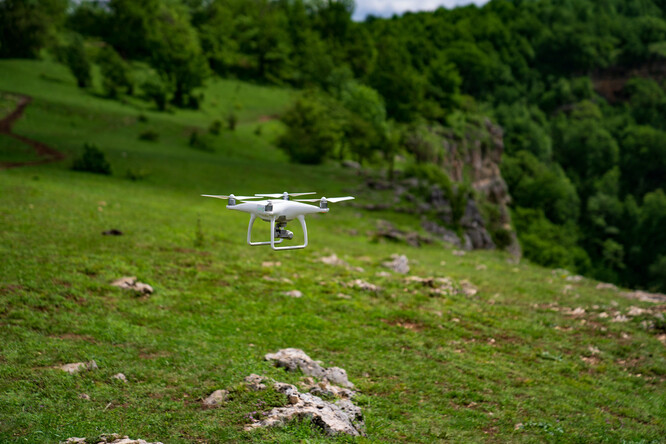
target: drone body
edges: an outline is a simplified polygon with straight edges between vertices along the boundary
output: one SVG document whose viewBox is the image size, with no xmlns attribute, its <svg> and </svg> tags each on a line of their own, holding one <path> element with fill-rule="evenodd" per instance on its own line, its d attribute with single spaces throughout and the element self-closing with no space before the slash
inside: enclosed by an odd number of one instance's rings
<svg viewBox="0 0 666 444">
<path fill-rule="evenodd" d="M 247 237 L 248 244 L 253 246 L 270 245 L 273 250 L 284 250 L 301 249 L 307 247 L 308 243 L 307 229 L 304 217 L 309 214 L 329 212 L 328 204 L 353 199 L 355 198 L 350 196 L 331 198 L 289 200 L 291 196 L 314 194 L 314 192 L 302 193 L 291 193 L 285 192 L 280 194 L 260 194 L 253 196 L 216 195 L 202 195 L 202 196 L 229 200 L 227 209 L 245 212 L 250 214 Z M 286 239 L 293 239 L 293 233 L 285 228 L 287 223 L 298 218 L 304 234 L 304 241 L 302 245 L 280 247 L 275 245 L 282 243 Z M 251 233 L 254 222 L 258 218 L 270 223 L 270 241 L 252 242 Z M 319 202 L 319 206 L 307 204 L 302 202 Z M 276 198 L 266 200 L 262 198 Z"/>
</svg>

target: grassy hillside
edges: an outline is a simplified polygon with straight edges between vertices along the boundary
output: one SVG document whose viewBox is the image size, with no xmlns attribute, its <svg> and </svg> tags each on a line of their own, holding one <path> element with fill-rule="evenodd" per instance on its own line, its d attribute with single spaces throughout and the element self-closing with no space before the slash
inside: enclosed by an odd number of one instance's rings
<svg viewBox="0 0 666 444">
<path fill-rule="evenodd" d="M 35 98 L 13 131 L 53 146 L 69 156 L 64 163 L 0 170 L 0 442 L 57 442 L 71 436 L 95 436 L 110 431 L 163 442 L 309 442 L 354 441 L 348 438 L 327 438 L 306 424 L 292 424 L 284 428 L 243 432 L 246 417 L 265 394 L 242 391 L 241 380 L 252 372 L 295 384 L 301 376 L 276 369 L 262 360 L 263 354 L 287 347 L 298 347 L 327 366 L 343 366 L 358 389 L 369 435 L 358 442 L 664 442 L 666 401 L 664 337 L 663 306 L 629 299 L 612 290 L 595 290 L 596 281 L 566 281 L 566 275 L 523 263 L 514 265 L 500 252 L 476 252 L 457 257 L 442 244 L 415 248 L 400 244 L 375 242 L 366 234 L 375 227 L 377 213 L 368 214 L 340 204 L 325 216 L 309 218 L 310 246 L 304 250 L 278 253 L 245 245 L 247 216 L 224 210 L 224 202 L 199 197 L 201 193 L 317 191 L 328 196 L 343 195 L 361 184 L 357 176 L 334 165 L 311 167 L 290 164 L 271 143 L 281 124 L 268 118 L 286 106 L 290 91 L 217 80 L 204 91 L 208 100 L 202 111 L 153 112 L 137 102 L 124 104 L 82 94 L 64 68 L 44 62 L 1 61 L 0 90 L 29 94 Z M 376 276 L 392 253 L 408 255 L 414 277 L 451 277 L 454 290 L 471 282 L 479 292 L 437 294 L 431 287 L 396 274 Z M 106 153 L 114 173 L 112 177 L 70 171 L 71 159 L 81 152 L 84 143 L 94 143 Z M 236 131 L 205 136 L 210 150 L 194 149 L 187 144 L 193 129 L 204 133 L 213 120 L 222 118 L 234 106 L 241 118 Z M 108 285 L 120 276 L 134 276 L 156 288 L 153 295 L 141 298 Z M 232 389 L 232 400 L 220 409 L 204 409 L 200 399 L 221 388 Z M 74 376 L 52 367 L 94 358 L 100 368 Z M 380 292 L 370 292 L 346 286 L 356 278 L 381 286 Z M 336 252 L 350 267 L 325 265 L 319 258 Z M 648 310 L 623 322 L 612 322 L 617 315 L 629 315 L 632 306 Z M 149 129 L 159 134 L 157 142 L 141 141 L 139 135 Z M 416 226 L 418 222 L 403 217 L 391 220 L 400 226 Z M 113 228 L 123 231 L 122 237 L 102 236 L 100 232 Z M 2 138 L 0 156 L 15 156 Z M 282 293 L 296 288 L 304 295 L 296 300 Z M 268 235 L 267 224 L 256 224 L 256 235 Z M 126 385 L 110 377 L 120 371 L 128 377 Z"/>
</svg>

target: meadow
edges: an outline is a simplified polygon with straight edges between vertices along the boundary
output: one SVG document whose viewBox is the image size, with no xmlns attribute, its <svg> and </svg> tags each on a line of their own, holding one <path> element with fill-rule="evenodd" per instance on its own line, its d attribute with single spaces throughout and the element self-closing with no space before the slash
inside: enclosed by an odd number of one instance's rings
<svg viewBox="0 0 666 444">
<path fill-rule="evenodd" d="M 325 215 L 308 219 L 310 246 L 305 250 L 279 252 L 246 246 L 247 215 L 225 210 L 223 201 L 201 198 L 201 194 L 313 191 L 329 196 L 355 194 L 363 187 L 363 177 L 332 162 L 313 167 L 293 164 L 273 144 L 282 127 L 276 117 L 290 102 L 291 90 L 218 79 L 207 84 L 203 109 L 159 113 L 140 100 L 112 101 L 78 89 L 66 69 L 50 62 L 0 60 L 0 90 L 34 97 L 13 132 L 48 144 L 68 156 L 62 162 L 0 170 L 0 442 L 58 442 L 70 437 L 117 433 L 165 443 L 216 442 L 663 442 L 666 435 L 666 370 L 664 305 L 627 298 L 618 291 L 596 288 L 597 282 L 513 260 L 503 252 L 469 252 L 461 257 L 441 242 L 417 247 L 377 240 L 372 234 L 380 217 L 406 230 L 418 230 L 419 221 L 404 215 L 363 211 L 341 203 Z M 262 356 L 286 347 L 301 348 L 315 360 L 344 368 L 359 391 L 357 402 L 364 410 L 367 438 L 328 437 L 306 422 L 245 433 L 243 426 L 260 401 L 276 405 L 284 401 L 275 393 L 247 392 L 241 381 L 252 372 L 294 384 L 303 376 L 272 367 Z M 114 174 L 108 176 L 70 171 L 85 142 L 94 144 L 105 153 Z M 390 272 L 382 265 L 395 253 L 409 257 L 411 277 L 451 278 L 452 290 L 440 295 L 431 284 Z M 156 289 L 151 296 L 140 296 L 108 285 L 121 276 L 134 276 Z M 7 137 L 0 137 L 0 161 L 31 160 L 34 154 Z M 209 135 L 208 127 L 233 109 L 239 117 L 237 129 Z M 204 408 L 201 400 L 217 389 L 231 390 L 231 400 L 217 409 Z M 54 367 L 93 358 L 100 369 L 71 375 Z M 380 291 L 367 291 L 349 285 L 356 278 L 380 286 Z M 320 258 L 336 254 L 349 266 L 326 265 Z M 205 149 L 188 145 L 194 130 L 205 140 Z M 256 236 L 268 235 L 267 224 L 255 224 Z M 139 138 L 149 130 L 159 135 L 155 142 Z M 300 299 L 283 294 L 295 288 L 304 294 Z M 122 230 L 123 236 L 102 236 L 108 229 Z M 111 378 L 118 371 L 127 376 L 127 384 Z M 478 291 L 457 291 L 468 286 Z"/>
</svg>

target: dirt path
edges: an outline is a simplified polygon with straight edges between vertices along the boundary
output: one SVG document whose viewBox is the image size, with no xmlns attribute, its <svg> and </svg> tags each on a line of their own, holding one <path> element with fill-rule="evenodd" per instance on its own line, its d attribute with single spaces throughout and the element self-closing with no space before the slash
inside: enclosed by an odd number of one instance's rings
<svg viewBox="0 0 666 444">
<path fill-rule="evenodd" d="M 12 168 L 16 167 L 43 164 L 58 161 L 66 158 L 63 154 L 53 148 L 42 143 L 17 134 L 13 133 L 11 129 L 16 120 L 22 117 L 25 109 L 32 100 L 30 96 L 15 94 L 11 94 L 21 97 L 17 106 L 9 115 L 0 120 L 0 134 L 6 135 L 22 142 L 34 148 L 36 153 L 43 159 L 21 162 L 0 162 L 0 169 Z"/>
</svg>

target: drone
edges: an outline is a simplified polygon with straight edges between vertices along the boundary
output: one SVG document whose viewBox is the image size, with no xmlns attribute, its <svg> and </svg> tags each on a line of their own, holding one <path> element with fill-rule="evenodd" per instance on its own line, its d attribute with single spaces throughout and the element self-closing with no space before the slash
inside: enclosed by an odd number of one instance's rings
<svg viewBox="0 0 666 444">
<path fill-rule="evenodd" d="M 290 200 L 294 197 L 316 194 L 315 192 L 293 193 L 284 192 L 275 194 L 257 194 L 253 196 L 217 195 L 203 195 L 201 196 L 228 200 L 227 209 L 245 212 L 250 214 L 250 218 L 247 236 L 247 243 L 252 246 L 270 245 L 273 250 L 285 250 L 302 249 L 308 246 L 308 237 L 305 216 L 309 214 L 329 212 L 328 204 L 355 199 L 351 196 L 327 198 L 325 197 Z M 275 246 L 286 240 L 291 240 L 294 233 L 286 229 L 287 223 L 297 218 L 301 225 L 304 235 L 304 241 L 302 245 L 290 246 Z M 254 223 L 257 217 L 270 223 L 270 241 L 253 242 L 251 233 Z M 319 202 L 318 206 L 302 202 Z"/>
</svg>

